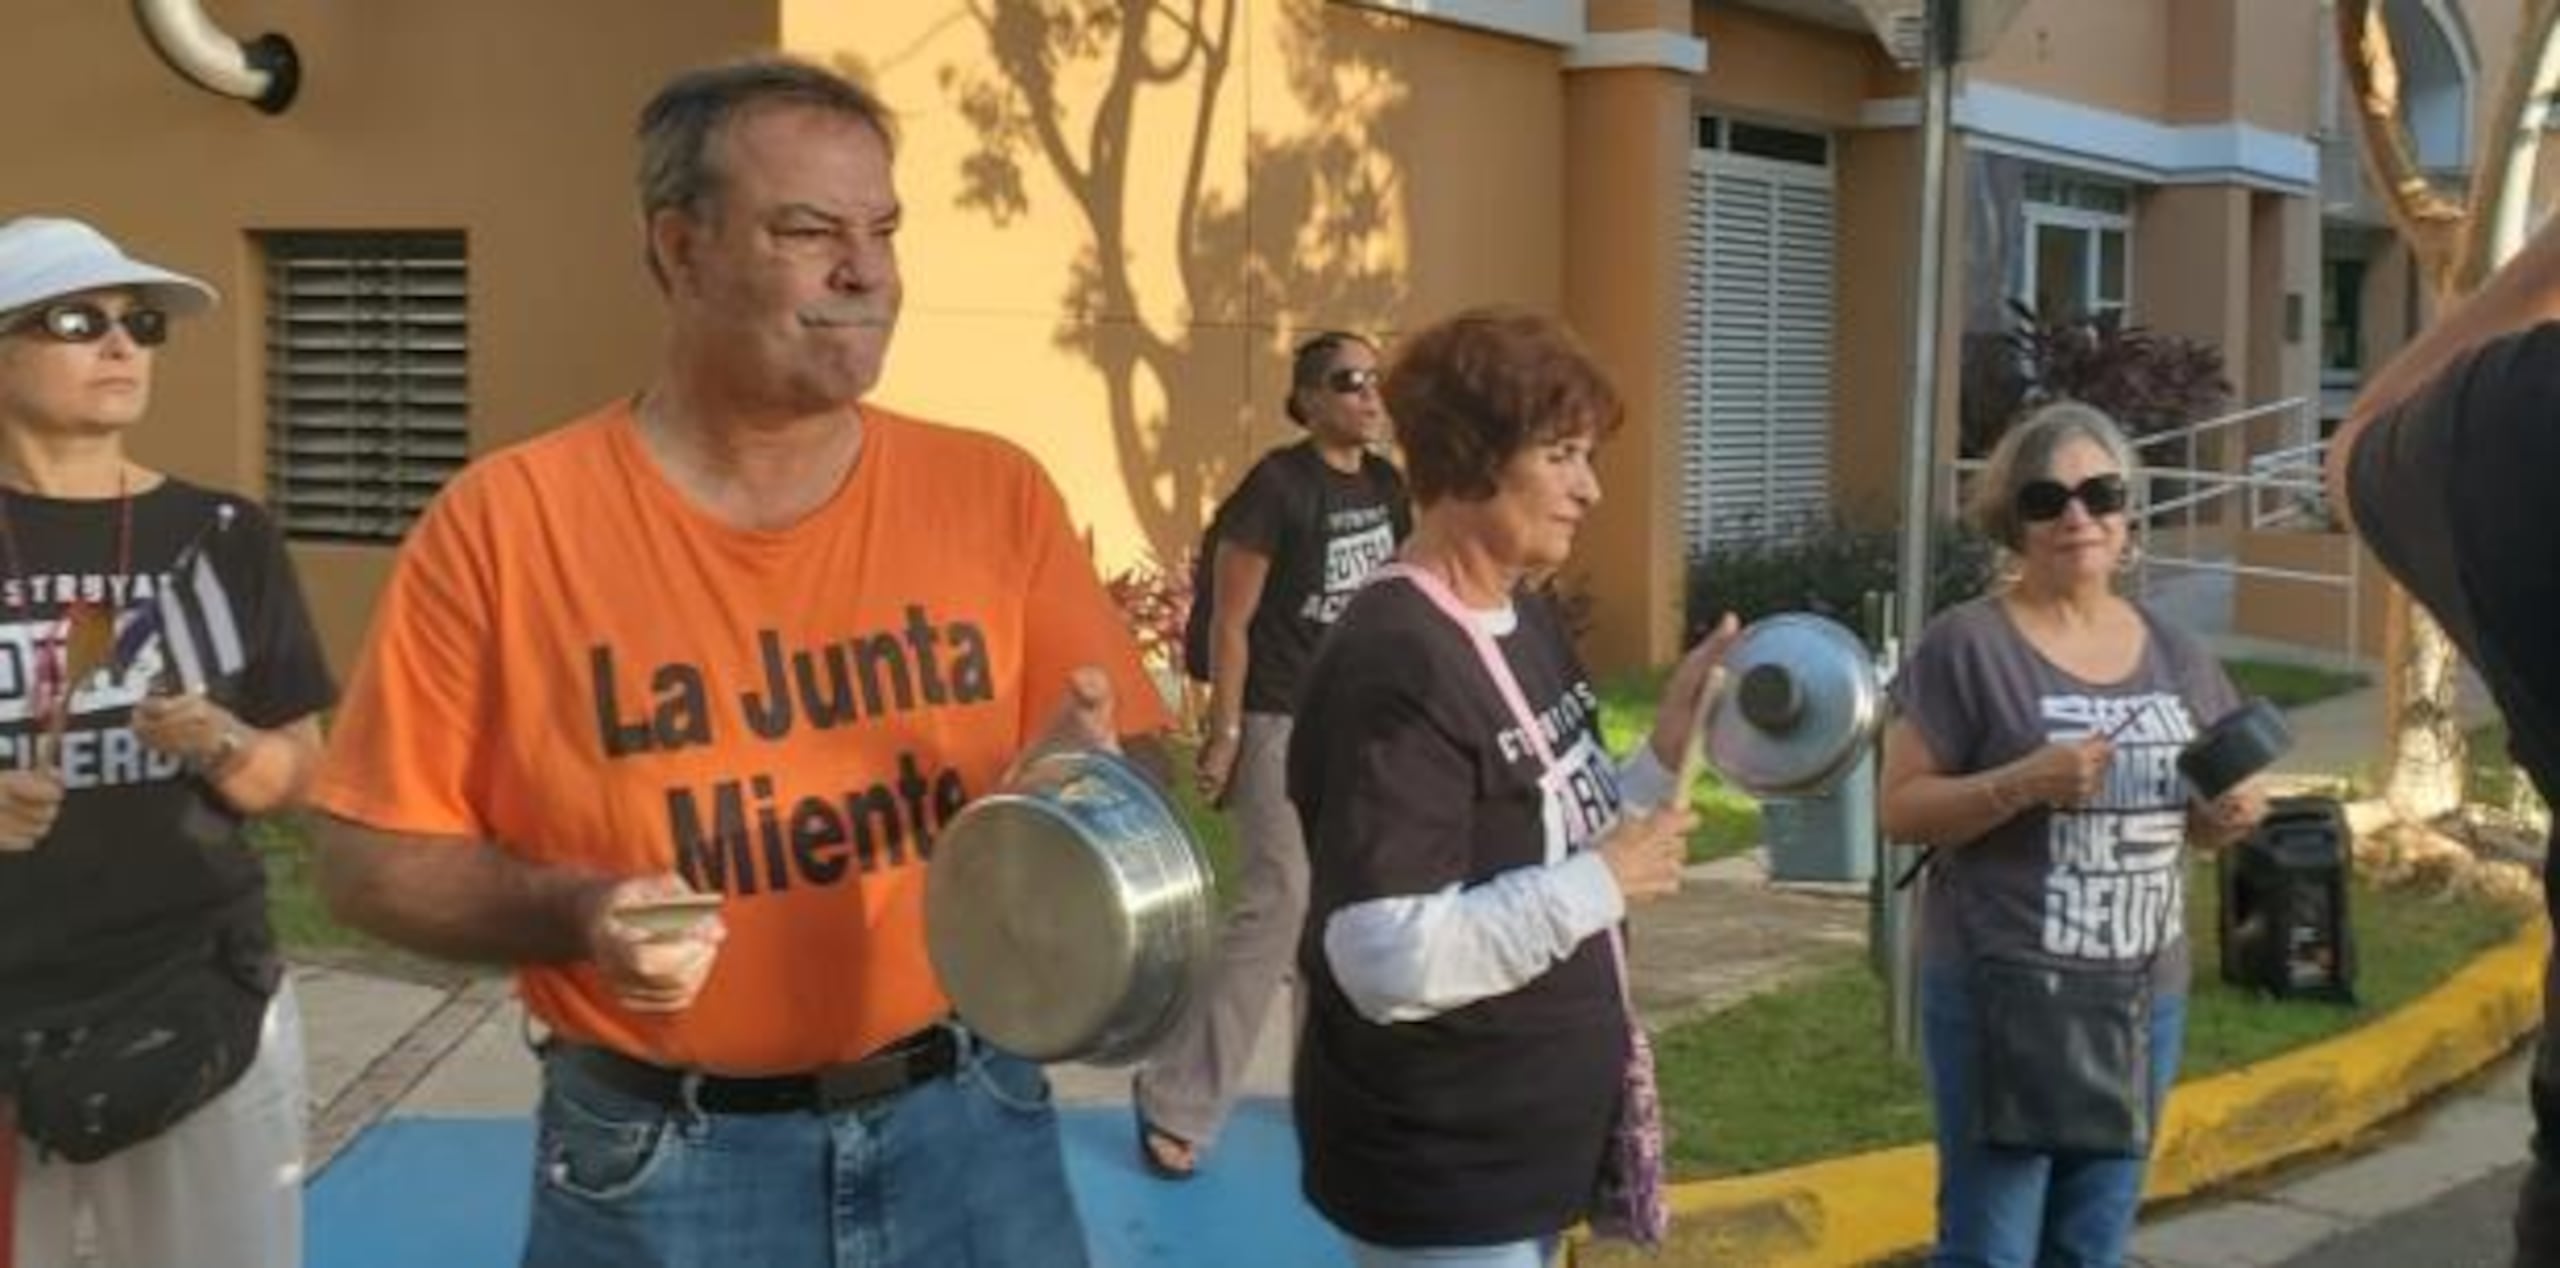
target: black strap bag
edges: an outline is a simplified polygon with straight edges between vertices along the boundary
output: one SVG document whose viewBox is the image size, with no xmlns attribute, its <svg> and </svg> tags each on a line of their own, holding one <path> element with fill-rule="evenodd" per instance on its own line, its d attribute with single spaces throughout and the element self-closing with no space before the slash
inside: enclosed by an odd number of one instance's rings
<svg viewBox="0 0 2560 1268">
<path fill-rule="evenodd" d="M 267 1006 L 282 977 L 282 965 L 263 929 L 219 935 L 114 991 L 38 1016 L 11 1018 L 0 1034 L 0 1066 L 17 1107 L 19 1131 L 44 1151 L 78 1164 L 97 1161 L 166 1131 L 237 1082 L 257 1056 Z"/>
<path fill-rule="evenodd" d="M 2151 992 L 2149 964 L 2129 969 L 2069 969 L 1986 958 L 1976 960 L 1971 970 L 1978 1041 L 1975 1139 L 1991 1147 L 2043 1153 L 2145 1158 L 2156 1123 L 2151 1076 Z"/>
</svg>

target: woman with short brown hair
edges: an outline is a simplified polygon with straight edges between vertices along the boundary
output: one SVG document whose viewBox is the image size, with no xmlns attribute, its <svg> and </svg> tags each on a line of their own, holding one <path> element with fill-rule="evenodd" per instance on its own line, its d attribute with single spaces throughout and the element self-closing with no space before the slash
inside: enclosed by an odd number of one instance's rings
<svg viewBox="0 0 2560 1268">
<path fill-rule="evenodd" d="M 1313 884 L 1300 968 L 1309 988 L 1293 1096 L 1309 1198 L 1350 1240 L 1358 1264 L 1530 1268 L 1550 1261 L 1561 1232 L 1588 1214 L 1632 1052 L 1623 973 L 1610 939 L 1630 903 L 1675 891 L 1693 818 L 1673 786 L 1699 695 L 1731 627 L 1685 659 L 1667 686 L 1649 742 L 1622 764 L 1601 745 L 1597 695 L 1555 607 L 1524 585 L 1562 566 L 1600 493 L 1591 451 L 1620 422 L 1621 401 L 1593 360 L 1559 322 L 1521 311 L 1476 310 L 1416 334 L 1401 349 L 1385 389 L 1418 504 L 1416 529 L 1400 561 L 1355 598 L 1309 670 L 1289 753 L 1290 790 L 1305 824 Z"/>
</svg>

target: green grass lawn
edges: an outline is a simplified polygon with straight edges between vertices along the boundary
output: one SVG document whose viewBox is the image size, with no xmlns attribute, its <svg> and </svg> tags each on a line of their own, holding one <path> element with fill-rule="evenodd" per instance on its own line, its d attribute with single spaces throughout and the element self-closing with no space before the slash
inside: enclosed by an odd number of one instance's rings
<svg viewBox="0 0 2560 1268">
<path fill-rule="evenodd" d="M 270 884 L 270 914 L 280 940 L 290 952 L 369 950 L 373 941 L 336 923 L 328 915 L 316 891 L 306 830 L 298 817 L 276 816 L 252 821 L 248 826 L 248 839 L 266 865 Z"/>
<path fill-rule="evenodd" d="M 2281 708 L 2290 709 L 2332 698 L 2366 686 L 2371 680 L 2364 674 L 2347 671 L 2336 671 L 2297 664 L 2232 658 L 2223 664 L 2242 695 L 2264 697 Z"/>
<path fill-rule="evenodd" d="M 1760 803 L 1749 795 L 1723 785 L 1711 769 L 1702 774 L 1693 803 L 1701 822 L 1690 838 L 1689 859 L 1693 864 L 1741 853 L 1761 843 Z M 1661 684 L 1668 671 L 1653 671 L 1614 679 L 1599 686 L 1602 701 L 1601 724 L 1604 741 L 1615 754 L 1628 754 L 1651 733 Z"/>
<path fill-rule="evenodd" d="M 1884 991 L 1863 956 L 1845 958 L 1794 985 L 1668 1032 L 1659 1042 L 1664 1099 L 1674 1174 L 1694 1178 L 1761 1171 L 1868 1149 L 1925 1141 L 1931 1133 L 1927 1102 L 1916 1063 L 1896 1062 L 1884 1050 Z M 2182 1077 L 2191 1078 L 2252 1062 L 2370 1022 L 2428 990 L 2469 959 L 2513 934 L 2520 914 L 2488 903 L 2357 885 L 2350 909 L 2358 943 L 2357 1006 L 2265 999 L 2222 984 L 2218 977 L 2217 894 L 2210 862 L 2191 873 L 2189 906 L 2196 972 Z"/>
</svg>

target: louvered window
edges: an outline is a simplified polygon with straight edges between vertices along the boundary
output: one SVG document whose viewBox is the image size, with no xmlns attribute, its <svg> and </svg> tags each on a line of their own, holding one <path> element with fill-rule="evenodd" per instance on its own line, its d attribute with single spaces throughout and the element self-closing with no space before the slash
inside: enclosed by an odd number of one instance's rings
<svg viewBox="0 0 2560 1268">
<path fill-rule="evenodd" d="M 459 233 L 290 233 L 261 235 L 267 264 L 268 495 L 287 534 L 297 539 L 396 542 L 468 456 L 468 276 L 464 236 Z"/>
<path fill-rule="evenodd" d="M 1788 532 L 1829 512 L 1835 217 L 1827 138 L 1800 133 L 1800 144 L 1741 147 L 1736 142 L 1740 124 L 1701 128 L 1702 148 L 1693 154 L 1688 241 L 1692 256 L 1687 311 L 1691 420 L 1686 451 L 1687 522 L 1692 550 Z"/>
</svg>

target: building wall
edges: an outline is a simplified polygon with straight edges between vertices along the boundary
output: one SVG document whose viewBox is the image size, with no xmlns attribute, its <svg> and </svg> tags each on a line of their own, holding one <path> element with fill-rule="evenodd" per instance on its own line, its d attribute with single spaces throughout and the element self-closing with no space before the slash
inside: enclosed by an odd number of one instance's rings
<svg viewBox="0 0 2560 1268">
<path fill-rule="evenodd" d="M 1912 306 L 1915 293 L 1918 238 L 1916 212 L 1922 160 L 1920 134 L 1916 129 L 1858 131 L 1843 136 L 1840 149 L 1839 250 L 1834 273 L 1841 281 L 1837 311 L 1833 433 L 1836 504 L 1864 520 L 1889 523 L 1898 513 L 1912 350 Z M 1952 412 L 1941 415 L 1946 430 L 1953 431 Z M 1961 270 L 1949 268 L 1951 285 Z"/>
<path fill-rule="evenodd" d="M 1657 665 L 1678 655 L 1685 578 L 1680 474 L 1684 440 L 1690 424 L 1679 335 L 1688 261 L 1684 188 L 1695 128 L 1689 75 L 1665 69 L 1630 67 L 1574 72 L 1568 82 L 1567 185 L 1573 189 L 1613 193 L 1574 199 L 1567 205 L 1565 311 L 1625 398 L 1626 422 L 1597 458 L 1605 498 L 1577 544 L 1574 571 L 1584 575 L 1598 603 L 1584 651 L 1595 663 L 1618 667 Z"/>
<path fill-rule="evenodd" d="M 2196 0 L 2171 0 L 2167 3 L 2126 3 L 2114 0 L 2028 0 L 1992 52 L 1969 67 L 1969 75 L 2053 97 L 2154 120 L 2169 118 L 2174 6 L 2183 10 Z"/>
<path fill-rule="evenodd" d="M 206 277 L 227 297 L 217 313 L 185 327 L 163 356 L 156 407 L 134 440 L 140 459 L 184 476 L 259 494 L 264 484 L 260 262 L 248 232 L 259 229 L 460 229 L 467 234 L 471 279 L 471 424 L 480 449 L 528 434 L 641 384 L 656 330 L 654 297 L 640 267 L 631 188 L 631 120 L 648 92 L 671 69 L 773 40 L 771 12 L 762 5 L 700 0 L 653 4 L 642 21 L 629 6 L 583 0 L 529 6 L 504 0 L 353 6 L 320 0 L 237 0 L 216 14 L 241 36 L 279 30 L 296 43 L 306 71 L 299 101 L 279 117 L 198 90 L 166 70 L 137 32 L 129 7 L 84 0 L 15 0 L 0 57 L 0 116 L 20 121 L 10 146 L 7 213 L 51 211 L 90 219 L 142 255 Z M 391 554 L 383 548 L 304 546 L 294 551 L 334 662 L 344 672 Z"/>
<path fill-rule="evenodd" d="M 1807 126 L 1848 129 L 1860 126 L 1862 108 L 1869 96 L 1873 64 L 1886 62 L 1871 35 L 1790 21 L 1728 4 L 1698 4 L 1695 13 L 1696 32 L 1710 45 L 1709 71 L 1695 82 L 1700 107 L 1725 110 Z"/>
<path fill-rule="evenodd" d="M 786 0 L 782 36 L 794 51 L 837 61 L 869 79 L 903 114 L 898 176 L 909 215 L 901 239 L 908 303 L 879 399 L 906 409 L 1004 434 L 1028 446 L 1061 482 L 1106 568 L 1190 549 L 1208 507 L 1261 449 L 1297 434 L 1281 413 L 1290 348 L 1313 330 L 1338 326 L 1385 339 L 1469 305 L 1505 301 L 1556 313 L 1564 302 L 1565 86 L 1553 46 L 1317 0 L 1245 0 L 1205 6 L 1210 23 L 1195 39 L 1160 20 L 1142 36 L 1147 57 L 1182 69 L 1168 80 L 1141 82 L 1114 38 L 1089 47 L 1053 44 L 1054 88 L 1028 96 L 1045 38 L 1024 5 L 991 30 L 960 0 L 849 6 L 829 0 Z"/>
</svg>

